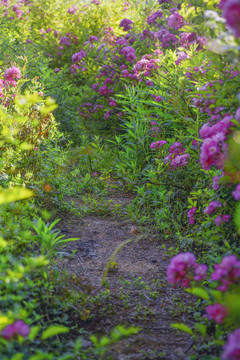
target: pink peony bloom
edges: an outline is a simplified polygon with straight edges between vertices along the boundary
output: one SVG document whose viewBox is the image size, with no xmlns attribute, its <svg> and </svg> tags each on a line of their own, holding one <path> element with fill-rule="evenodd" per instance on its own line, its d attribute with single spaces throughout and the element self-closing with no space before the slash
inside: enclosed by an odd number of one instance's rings
<svg viewBox="0 0 240 360">
<path fill-rule="evenodd" d="M 208 320 L 213 320 L 217 323 L 222 324 L 225 318 L 228 314 L 227 308 L 221 304 L 217 303 L 213 304 L 215 305 L 210 305 L 206 307 L 206 311 Z"/>
<path fill-rule="evenodd" d="M 228 335 L 227 341 L 225 345 L 224 346 L 224 350 L 222 356 L 222 360 L 239 360 L 240 358 L 240 328 L 239 328 Z"/>
</svg>

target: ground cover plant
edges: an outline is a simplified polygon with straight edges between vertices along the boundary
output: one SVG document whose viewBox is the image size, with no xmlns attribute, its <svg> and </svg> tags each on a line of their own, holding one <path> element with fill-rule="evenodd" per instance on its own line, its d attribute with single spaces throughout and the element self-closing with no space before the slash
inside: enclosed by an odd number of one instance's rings
<svg viewBox="0 0 240 360">
<path fill-rule="evenodd" d="M 0 159 L 1 265 L 0 349 L 4 359 L 66 359 L 115 357 L 105 351 L 115 343 L 140 331 L 137 327 L 118 327 L 100 340 L 94 335 L 85 333 L 85 324 L 103 315 L 110 298 L 107 288 L 99 295 L 93 295 L 81 281 L 73 278 L 57 265 L 62 258 L 76 256 L 64 250 L 67 243 L 78 241 L 76 237 L 65 238 L 58 227 L 60 213 L 67 212 L 82 217 L 88 214 L 111 215 L 130 218 L 139 225 L 153 227 L 167 240 L 172 238 L 176 250 L 172 251 L 166 276 L 169 286 L 185 288 L 188 293 L 192 294 L 201 310 L 196 312 L 191 324 L 175 323 L 172 327 L 193 336 L 193 351 L 188 359 L 240 359 L 240 294 L 239 290 L 240 270 L 239 234 L 240 230 L 240 98 L 239 90 L 240 70 L 240 0 L 147 1 L 97 0 L 86 2 L 31 0 L 1 0 L 0 24 L 2 35 L 0 42 Z M 133 200 L 123 208 L 112 206 L 108 186 L 115 185 L 133 196 Z M 78 336 L 91 338 L 91 344 L 85 347 Z"/>
</svg>

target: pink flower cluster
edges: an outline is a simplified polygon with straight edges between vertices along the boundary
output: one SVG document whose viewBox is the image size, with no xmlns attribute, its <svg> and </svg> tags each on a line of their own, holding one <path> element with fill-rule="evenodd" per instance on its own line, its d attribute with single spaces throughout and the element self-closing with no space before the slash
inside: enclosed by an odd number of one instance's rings
<svg viewBox="0 0 240 360">
<path fill-rule="evenodd" d="M 231 216 L 232 215 L 222 215 L 224 216 L 218 215 L 214 220 L 215 223 L 217 227 L 219 226 L 224 222 L 228 222 L 230 220 Z"/>
<path fill-rule="evenodd" d="M 161 42 L 161 46 L 164 48 L 165 48 L 176 45 L 178 42 L 178 41 L 177 37 L 173 34 L 169 32 L 170 31 L 165 28 L 163 28 L 154 34 L 155 38 L 159 40 Z"/>
<path fill-rule="evenodd" d="M 83 58 L 87 56 L 87 53 L 82 49 L 77 53 L 75 53 L 72 57 L 72 62 L 75 62 L 79 63 Z"/>
<path fill-rule="evenodd" d="M 186 23 L 181 15 L 176 11 L 174 13 L 169 16 L 168 21 L 168 25 L 170 28 L 174 28 L 174 30 L 178 30 L 179 29 L 184 25 L 186 24 Z"/>
<path fill-rule="evenodd" d="M 3 76 L 8 83 L 9 84 L 13 86 L 14 86 L 18 83 L 15 81 L 21 79 L 21 73 L 20 69 L 15 66 L 12 66 L 8 69 L 6 69 L 3 75 Z"/>
<path fill-rule="evenodd" d="M 187 252 L 185 253 L 181 253 L 173 257 L 171 260 L 167 270 L 167 276 L 168 282 L 174 284 L 176 283 L 184 287 L 189 287 L 192 280 L 199 281 L 205 279 L 207 275 L 207 270 L 208 270 L 207 266 L 203 264 L 199 265 L 196 262 L 196 257 L 191 253 Z"/>
<path fill-rule="evenodd" d="M 77 11 L 78 9 L 75 5 L 73 6 L 72 7 L 68 9 L 68 13 L 71 14 L 75 14 Z"/>
<path fill-rule="evenodd" d="M 151 142 L 150 149 L 154 149 L 156 150 L 160 148 L 166 144 L 168 142 L 164 140 L 159 140 L 161 141 L 157 141 L 152 143 Z"/>
<path fill-rule="evenodd" d="M 4 339 L 8 340 L 13 339 L 11 338 L 17 339 L 18 336 L 27 337 L 30 332 L 30 327 L 22 320 L 17 320 L 12 324 L 7 326 L 2 330 L 1 335 Z"/>
<path fill-rule="evenodd" d="M 178 54 L 178 58 L 175 62 L 176 65 L 179 65 L 180 62 L 190 57 L 189 55 L 184 52 L 179 52 Z"/>
<path fill-rule="evenodd" d="M 240 200 L 240 182 L 236 187 L 236 188 L 233 192 L 232 190 L 232 194 L 234 198 L 236 201 Z"/>
<path fill-rule="evenodd" d="M 225 345 L 224 346 L 224 350 L 222 356 L 222 360 L 239 360 L 240 358 L 240 328 L 237 329 L 228 335 L 227 341 Z"/>
<path fill-rule="evenodd" d="M 195 207 L 193 207 L 188 211 L 187 216 L 189 219 L 189 224 L 192 224 L 190 225 L 194 224 L 195 220 L 194 214 L 195 215 L 197 208 Z"/>
<path fill-rule="evenodd" d="M 226 19 L 227 23 L 235 36 L 240 38 L 240 0 L 226 0 L 222 6 L 223 10 L 223 14 Z"/>
<path fill-rule="evenodd" d="M 141 73 L 145 76 L 149 76 L 152 72 L 153 70 L 158 68 L 157 63 L 160 61 L 157 59 L 152 58 L 152 55 L 145 55 L 134 65 L 133 70 L 133 72 L 137 75 L 141 74 Z"/>
<path fill-rule="evenodd" d="M 179 142 L 175 142 L 169 149 L 169 154 L 164 160 L 165 162 L 170 164 L 170 167 L 174 168 L 186 166 L 188 162 L 190 155 L 185 153 L 185 148 L 183 148 L 183 145 Z"/>
<path fill-rule="evenodd" d="M 134 23 L 130 20 L 128 19 L 124 19 L 120 22 L 119 26 L 123 28 L 123 31 L 128 31 L 132 29 L 132 24 Z"/>
<path fill-rule="evenodd" d="M 207 315 L 205 316 L 209 319 L 207 320 L 213 320 L 217 323 L 222 324 L 225 318 L 228 314 L 227 308 L 223 305 L 218 303 L 213 304 L 215 305 L 210 305 L 206 307 L 206 311 Z"/>
<path fill-rule="evenodd" d="M 157 20 L 163 17 L 163 13 L 162 12 L 158 10 L 159 11 L 157 11 L 153 14 L 148 17 L 147 22 L 150 26 L 150 24 L 154 24 L 156 26 L 158 25 Z"/>
<path fill-rule="evenodd" d="M 216 281 L 220 281 L 221 285 L 218 286 L 218 290 L 222 291 L 226 291 L 231 284 L 239 282 L 240 278 L 240 262 L 235 255 L 228 255 L 230 256 L 225 256 L 220 264 L 215 264 L 214 267 L 215 271 L 211 274 L 211 280 Z"/>
<path fill-rule="evenodd" d="M 124 56 L 125 56 L 126 60 L 130 62 L 132 62 L 136 59 L 135 50 L 134 48 L 130 46 L 126 46 L 119 50 L 119 53 Z"/>
<path fill-rule="evenodd" d="M 214 213 L 216 209 L 222 206 L 222 204 L 218 201 L 220 200 L 215 200 L 211 202 L 210 202 L 208 206 L 204 209 L 204 213 L 209 214 L 213 213 L 213 211 Z"/>
<path fill-rule="evenodd" d="M 211 127 L 209 123 L 203 125 L 200 131 L 200 135 L 203 140 L 203 143 L 201 148 L 200 159 L 201 164 L 204 170 L 209 170 L 212 165 L 216 165 L 219 169 L 223 169 L 225 156 L 226 157 L 228 146 L 225 142 L 227 140 L 227 136 L 230 131 L 230 127 L 234 125 L 231 121 L 233 117 L 226 114 L 223 119 L 219 121 Z"/>
</svg>

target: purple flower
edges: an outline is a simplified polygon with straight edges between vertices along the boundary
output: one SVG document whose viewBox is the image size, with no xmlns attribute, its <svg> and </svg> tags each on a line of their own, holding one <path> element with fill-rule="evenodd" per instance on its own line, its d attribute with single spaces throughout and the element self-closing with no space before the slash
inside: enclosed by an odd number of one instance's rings
<svg viewBox="0 0 240 360">
<path fill-rule="evenodd" d="M 195 267 L 195 274 L 194 279 L 195 281 L 199 281 L 203 280 L 207 277 L 207 273 L 208 269 L 207 265 L 203 264 L 200 264 Z"/>
<path fill-rule="evenodd" d="M 234 118 L 240 122 L 240 107 L 239 107 L 236 112 L 235 116 L 236 117 Z"/>
<path fill-rule="evenodd" d="M 222 176 L 215 176 L 214 175 L 213 180 L 212 186 L 214 190 L 218 190 L 219 188 L 219 181 L 221 177 Z"/>
<path fill-rule="evenodd" d="M 178 155 L 175 157 L 174 158 L 171 163 L 171 166 L 176 167 L 186 166 L 188 162 L 188 160 L 190 156 L 190 154 L 181 154 L 183 155 Z"/>
<path fill-rule="evenodd" d="M 168 21 L 168 25 L 170 28 L 174 28 L 176 30 L 180 29 L 185 23 L 185 22 L 182 16 L 176 11 L 174 13 L 169 16 Z"/>
<path fill-rule="evenodd" d="M 213 304 L 215 305 L 210 305 L 206 307 L 206 311 L 208 320 L 213 320 L 217 323 L 222 324 L 225 318 L 228 314 L 227 308 L 221 304 L 217 303 Z"/>
<path fill-rule="evenodd" d="M 123 27 L 123 31 L 127 31 L 131 29 L 132 27 L 133 22 L 131 20 L 127 19 L 123 19 L 123 21 L 122 19 L 119 25 L 121 27 Z"/>
<path fill-rule="evenodd" d="M 59 43 L 66 46 L 71 46 L 71 42 L 69 38 L 67 36 L 63 36 L 62 38 L 61 36 Z"/>
<path fill-rule="evenodd" d="M 175 62 L 176 65 L 179 65 L 180 62 L 190 57 L 189 55 L 184 52 L 180 52 L 178 55 L 178 58 Z"/>
<path fill-rule="evenodd" d="M 188 211 L 187 216 L 189 219 L 189 224 L 192 224 L 190 225 L 194 224 L 195 220 L 194 215 L 195 214 L 197 209 L 196 207 L 193 207 Z"/>
<path fill-rule="evenodd" d="M 75 14 L 78 9 L 75 5 L 73 6 L 72 7 L 68 9 L 68 13 L 71 14 Z"/>
<path fill-rule="evenodd" d="M 228 222 L 231 217 L 231 215 L 222 215 L 224 216 L 218 215 L 214 220 L 215 223 L 217 227 L 220 226 L 221 223 L 224 222 Z"/>
<path fill-rule="evenodd" d="M 234 198 L 236 201 L 240 200 L 240 182 L 236 187 L 236 188 L 233 192 L 232 190 L 232 194 Z"/>
<path fill-rule="evenodd" d="M 26 337 L 27 337 L 30 332 L 30 327 L 22 320 L 17 320 L 12 324 L 7 326 L 2 330 L 1 334 L 4 339 L 9 340 L 12 338 L 17 338 L 19 335 L 25 338 Z"/>
<path fill-rule="evenodd" d="M 240 328 L 239 328 L 228 335 L 227 341 L 225 345 L 224 346 L 222 357 L 222 360 L 239 360 L 240 358 Z"/>
<path fill-rule="evenodd" d="M 190 286 L 191 278 L 191 272 L 195 269 L 196 265 L 196 259 L 194 255 L 191 253 L 187 252 L 185 253 L 181 253 L 173 257 L 171 260 L 167 270 L 167 278 L 168 282 L 173 284 L 177 283 L 181 286 L 185 287 L 189 287 Z"/>
<path fill-rule="evenodd" d="M 15 66 L 13 66 L 11 67 L 4 72 L 3 76 L 7 81 L 12 82 L 17 79 L 17 80 L 21 79 L 21 73 L 20 69 Z"/>
<path fill-rule="evenodd" d="M 240 262 L 235 255 L 228 255 L 230 256 L 225 256 L 220 264 L 215 264 L 214 267 L 215 271 L 211 274 L 211 280 L 216 281 L 220 281 L 221 285 L 218 286 L 218 290 L 222 291 L 226 291 L 230 285 L 239 281 L 240 277 Z"/>
<path fill-rule="evenodd" d="M 224 7 L 223 14 L 234 35 L 237 37 L 240 37 L 240 0 L 227 0 L 224 5 Z"/>
<path fill-rule="evenodd" d="M 87 56 L 87 53 L 85 51 L 81 49 L 80 52 L 76 53 L 72 56 L 72 62 L 80 62 L 83 58 Z"/>
<path fill-rule="evenodd" d="M 150 148 L 151 149 L 158 149 L 165 145 L 167 142 L 165 140 L 161 140 L 156 142 L 151 143 Z"/>
<path fill-rule="evenodd" d="M 208 206 L 204 209 L 204 213 L 209 214 L 210 214 L 214 212 L 215 212 L 216 208 L 218 208 L 222 206 L 222 204 L 218 201 L 220 200 L 216 200 L 211 202 L 210 202 Z"/>
</svg>

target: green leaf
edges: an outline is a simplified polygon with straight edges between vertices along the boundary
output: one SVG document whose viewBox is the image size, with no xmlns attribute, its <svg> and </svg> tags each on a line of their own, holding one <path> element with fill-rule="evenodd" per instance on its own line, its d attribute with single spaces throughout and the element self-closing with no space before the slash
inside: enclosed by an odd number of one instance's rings
<svg viewBox="0 0 240 360">
<path fill-rule="evenodd" d="M 205 289 L 201 288 L 189 288 L 191 289 L 186 289 L 187 292 L 197 296 L 205 300 L 209 300 L 209 296 L 207 291 Z"/>
<path fill-rule="evenodd" d="M 39 330 L 42 328 L 39 326 L 33 326 L 35 327 L 31 327 L 31 331 L 28 337 L 29 339 L 33 341 L 36 337 L 39 332 Z"/>
<path fill-rule="evenodd" d="M 207 331 L 207 327 L 204 325 L 200 323 L 196 323 L 195 325 L 195 329 L 203 336 L 205 336 Z"/>
<path fill-rule="evenodd" d="M 30 190 L 25 188 L 19 187 L 12 187 L 14 188 L 7 189 L 1 192 L 0 193 L 0 205 L 3 204 L 12 202 L 28 198 L 34 196 L 34 193 Z"/>
<path fill-rule="evenodd" d="M 193 335 L 193 332 L 191 328 L 186 325 L 182 323 L 175 323 L 170 325 L 172 326 L 172 327 L 179 330 L 189 334 L 192 335 Z"/>
<path fill-rule="evenodd" d="M 43 332 L 42 337 L 43 341 L 44 340 L 50 337 L 55 336 L 59 334 L 65 333 L 69 331 L 70 330 L 66 327 L 61 325 L 53 325 L 55 326 L 51 326 Z"/>
</svg>

